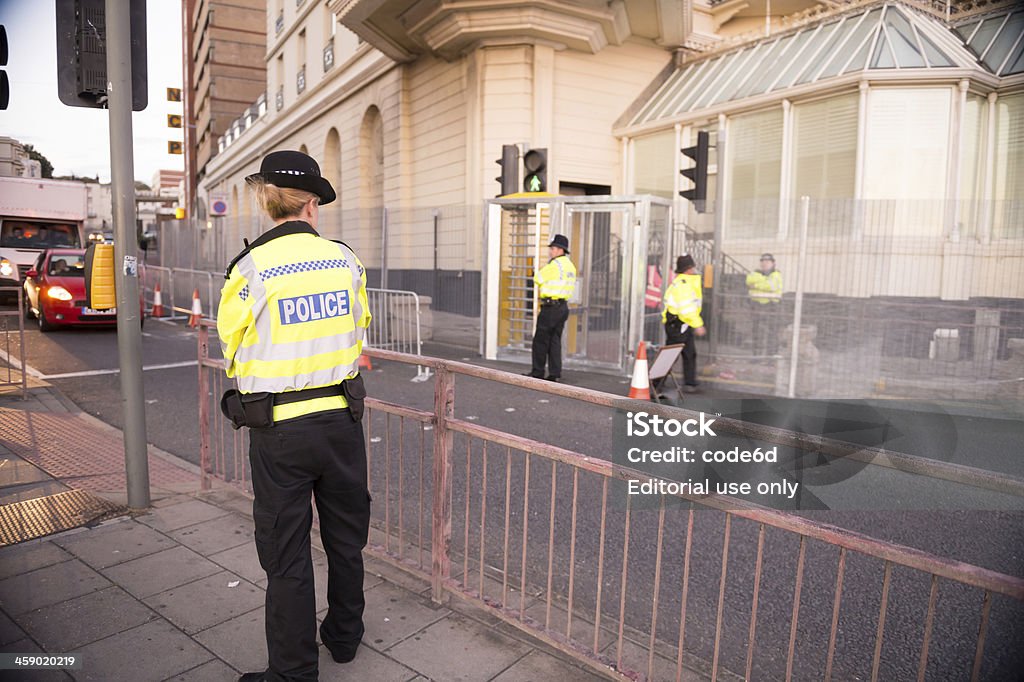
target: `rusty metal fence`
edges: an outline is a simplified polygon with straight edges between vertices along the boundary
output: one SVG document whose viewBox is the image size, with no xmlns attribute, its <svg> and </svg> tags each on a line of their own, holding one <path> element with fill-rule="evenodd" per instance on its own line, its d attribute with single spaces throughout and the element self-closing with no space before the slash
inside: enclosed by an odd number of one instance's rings
<svg viewBox="0 0 1024 682">
<path fill-rule="evenodd" d="M 24 335 L 25 310 L 24 291 L 19 287 L 0 287 L 0 298 L 9 296 L 13 294 L 17 300 L 17 310 L 0 310 L 0 352 L 4 361 L 0 368 L 0 386 L 15 386 L 20 385 L 23 398 L 27 396 L 27 380 Z M 16 336 L 16 342 L 11 343 Z"/>
<path fill-rule="evenodd" d="M 546 383 L 487 368 L 372 349 L 373 360 L 427 366 L 435 370 L 433 406 L 411 407 L 369 398 L 364 423 L 374 507 L 369 552 L 429 581 L 435 602 L 451 596 L 480 607 L 611 679 L 683 680 L 698 677 L 714 679 L 1007 679 L 1019 670 L 1024 609 L 1024 579 L 875 538 L 799 515 L 754 507 L 723 497 L 660 496 L 652 509 L 621 493 L 625 482 L 647 476 L 609 461 L 455 417 L 455 378 L 521 387 L 587 407 L 634 410 L 637 402 L 577 387 Z M 220 361 L 208 354 L 206 327 L 200 329 L 200 420 L 204 487 L 216 476 L 249 490 L 245 431 L 231 431 L 215 412 L 224 377 Z M 877 456 L 889 467 L 914 471 L 914 462 L 817 437 L 726 419 L 716 422 L 724 431 L 837 456 Z M 1021 494 L 1020 482 L 969 470 L 946 470 L 946 476 L 980 476 L 971 484 Z M 644 404 L 649 413 L 680 417 L 678 408 Z"/>
</svg>

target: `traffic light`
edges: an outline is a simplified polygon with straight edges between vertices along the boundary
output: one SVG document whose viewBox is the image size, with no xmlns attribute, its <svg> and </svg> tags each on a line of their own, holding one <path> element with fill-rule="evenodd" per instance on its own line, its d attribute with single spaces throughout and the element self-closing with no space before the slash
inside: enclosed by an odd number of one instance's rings
<svg viewBox="0 0 1024 682">
<path fill-rule="evenodd" d="M 179 114 L 167 114 L 167 123 L 168 127 L 173 128 L 182 128 L 182 116 Z"/>
<path fill-rule="evenodd" d="M 517 192 L 518 182 L 518 171 L 519 157 L 518 146 L 514 145 L 502 145 L 502 157 L 495 162 L 501 166 L 501 174 L 494 179 L 501 184 L 501 191 L 499 196 L 513 194 Z"/>
<path fill-rule="evenodd" d="M 178 141 L 168 141 L 167 146 L 168 154 L 174 154 L 178 155 L 183 154 L 182 143 Z"/>
<path fill-rule="evenodd" d="M 692 202 L 697 212 L 702 213 L 706 212 L 708 160 L 709 156 L 709 133 L 705 131 L 699 131 L 696 146 L 681 149 L 683 155 L 694 160 L 694 167 L 680 170 L 681 174 L 692 181 L 694 187 L 679 192 L 680 196 Z"/>
<path fill-rule="evenodd" d="M 545 192 L 547 189 L 546 174 L 547 152 L 547 148 L 536 148 L 528 151 L 524 156 L 523 160 L 525 172 L 524 183 L 524 191 L 529 192 Z"/>
<path fill-rule="evenodd" d="M 184 220 L 187 216 L 185 207 L 176 207 L 175 210 L 174 216 L 176 220 Z"/>
<path fill-rule="evenodd" d="M 61 102 L 69 106 L 105 109 L 107 101 L 107 85 L 105 0 L 56 0 L 56 15 L 58 95 Z M 147 77 L 146 0 L 129 0 L 131 39 L 132 108 L 135 112 L 145 109 L 148 103 Z"/>
<path fill-rule="evenodd" d="M 6 110 L 9 104 L 10 92 L 9 78 L 5 70 L 0 70 L 0 110 Z M 6 28 L 0 24 L 0 67 L 6 67 L 8 59 L 8 42 Z"/>
</svg>

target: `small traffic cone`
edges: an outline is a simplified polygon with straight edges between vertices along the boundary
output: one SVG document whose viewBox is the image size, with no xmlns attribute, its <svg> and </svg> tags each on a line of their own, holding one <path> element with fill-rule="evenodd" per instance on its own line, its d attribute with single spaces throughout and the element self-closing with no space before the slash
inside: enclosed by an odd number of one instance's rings
<svg viewBox="0 0 1024 682">
<path fill-rule="evenodd" d="M 203 316 L 201 301 L 199 297 L 198 287 L 194 290 L 192 303 L 191 314 L 187 325 L 194 328 L 198 326 Z"/>
<path fill-rule="evenodd" d="M 364 368 L 369 371 L 372 371 L 372 364 L 369 357 L 364 354 L 360 354 L 358 362 L 357 369 L 362 369 Z"/>
<path fill-rule="evenodd" d="M 153 317 L 160 317 L 164 316 L 164 311 L 162 301 L 162 297 L 160 285 L 161 284 L 157 283 L 154 290 L 153 306 L 150 315 Z"/>
<path fill-rule="evenodd" d="M 632 399 L 650 400 L 648 365 L 645 343 L 640 341 L 638 349 L 628 397 Z"/>
</svg>

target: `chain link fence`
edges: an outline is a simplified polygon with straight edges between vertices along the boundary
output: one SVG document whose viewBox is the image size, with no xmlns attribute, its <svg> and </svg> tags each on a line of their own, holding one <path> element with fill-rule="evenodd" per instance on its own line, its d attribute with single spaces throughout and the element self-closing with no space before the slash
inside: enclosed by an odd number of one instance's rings
<svg viewBox="0 0 1024 682">
<path fill-rule="evenodd" d="M 809 200 L 807 205 L 770 198 L 727 202 L 721 218 L 721 263 L 705 296 L 704 315 L 711 327 L 710 348 L 701 349 L 701 365 L 705 379 L 749 392 L 819 398 L 905 397 L 966 399 L 1024 399 L 1024 223 L 1006 218 L 1024 215 L 1024 202 Z M 338 210 L 328 206 L 321 211 L 319 230 L 326 237 L 346 241 L 363 260 L 370 287 L 416 292 L 423 311 L 422 341 L 478 349 L 481 325 L 482 257 L 485 250 L 482 206 L 400 209 Z M 148 265 L 219 273 L 243 245 L 243 239 L 253 240 L 269 225 L 261 217 L 241 216 L 161 223 L 157 240 L 145 254 Z M 662 292 L 670 284 L 675 256 L 689 251 L 701 269 L 713 261 L 715 215 L 706 213 L 689 223 L 676 217 L 670 243 L 647 244 L 648 284 Z M 779 303 L 755 303 L 748 293 L 747 276 L 758 268 L 761 253 L 772 253 L 783 280 L 783 295 Z M 628 302 L 644 308 L 644 337 L 657 342 L 662 339 L 658 294 L 649 291 L 644 301 Z M 175 282 L 175 307 L 181 306 L 202 282 Z"/>
<path fill-rule="evenodd" d="M 906 397 L 972 399 L 1023 399 L 1024 393 L 1024 239 L 1017 229 L 996 234 L 982 230 L 963 231 L 962 215 L 980 216 L 1019 211 L 1020 207 L 972 202 L 809 200 L 805 205 L 768 200 L 729 203 L 725 210 L 722 245 L 724 266 L 714 285 L 716 310 L 710 315 L 716 342 L 705 372 L 712 379 L 740 382 L 775 395 L 857 398 L 876 395 Z M 747 277 L 758 269 L 761 254 L 771 253 L 784 282 L 781 301 L 761 303 L 751 298 Z M 710 262 L 708 235 L 677 226 L 686 233 L 700 264 Z"/>
</svg>

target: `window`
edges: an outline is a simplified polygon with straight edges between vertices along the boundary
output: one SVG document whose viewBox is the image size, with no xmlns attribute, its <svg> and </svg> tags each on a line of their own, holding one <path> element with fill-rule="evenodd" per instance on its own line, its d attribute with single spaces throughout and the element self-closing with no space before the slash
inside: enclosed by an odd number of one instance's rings
<svg viewBox="0 0 1024 682">
<path fill-rule="evenodd" d="M 950 106 L 952 91 L 948 88 L 880 88 L 869 91 L 867 120 L 864 179 L 864 197 L 870 199 L 941 199 L 945 198 Z"/>
<path fill-rule="evenodd" d="M 976 95 L 967 95 L 961 125 L 960 174 L 958 231 L 961 236 L 975 235 L 980 205 L 979 201 L 982 197 L 984 177 L 981 163 L 984 153 L 984 145 L 987 123 L 987 104 L 984 98 Z"/>
<path fill-rule="evenodd" d="M 27 221 L 5 220 L 0 231 L 0 247 L 15 248 L 28 248 L 39 249 L 65 247 L 76 247 L 80 246 L 78 231 L 74 225 L 68 224 L 42 223 Z"/>
<path fill-rule="evenodd" d="M 675 148 L 675 130 L 668 130 L 636 138 L 633 143 L 634 163 L 634 185 L 636 194 L 650 194 L 671 199 L 674 191 L 674 177 L 675 169 L 674 154 L 679 153 Z"/>
<path fill-rule="evenodd" d="M 730 119 L 727 149 L 729 193 L 729 236 L 734 237 L 751 237 L 774 236 L 778 227 L 778 199 L 781 189 L 781 171 L 783 112 L 780 107 L 771 110 L 736 116 Z"/>
<path fill-rule="evenodd" d="M 858 94 L 852 94 L 794 106 L 793 159 L 793 197 L 809 196 L 813 199 L 850 199 L 855 195 Z"/>
<path fill-rule="evenodd" d="M 879 88 L 869 90 L 864 153 L 863 194 L 868 211 L 864 230 L 869 233 L 909 236 L 942 237 L 946 230 L 945 205 L 947 182 L 948 148 L 952 88 Z"/>
<path fill-rule="evenodd" d="M 992 235 L 996 238 L 1024 238 L 1024 162 L 1024 95 L 1014 95 L 999 98 L 996 103 L 996 124 L 994 190 L 995 209 Z"/>
</svg>

